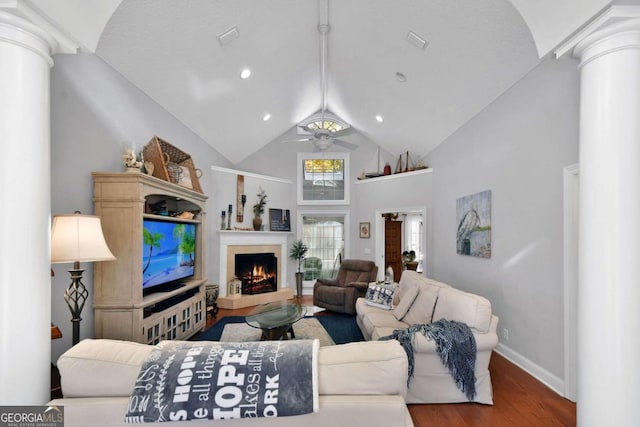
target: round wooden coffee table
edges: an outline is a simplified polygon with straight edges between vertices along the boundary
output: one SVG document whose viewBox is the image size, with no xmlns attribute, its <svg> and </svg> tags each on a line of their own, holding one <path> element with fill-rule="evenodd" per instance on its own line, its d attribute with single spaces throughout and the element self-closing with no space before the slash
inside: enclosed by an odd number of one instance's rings
<svg viewBox="0 0 640 427">
<path fill-rule="evenodd" d="M 306 312 L 306 307 L 299 304 L 281 301 L 261 305 L 256 307 L 246 316 L 245 321 L 249 326 L 263 330 L 260 340 L 286 340 L 290 338 L 296 338 L 293 329 L 293 324 L 305 316 Z"/>
</svg>

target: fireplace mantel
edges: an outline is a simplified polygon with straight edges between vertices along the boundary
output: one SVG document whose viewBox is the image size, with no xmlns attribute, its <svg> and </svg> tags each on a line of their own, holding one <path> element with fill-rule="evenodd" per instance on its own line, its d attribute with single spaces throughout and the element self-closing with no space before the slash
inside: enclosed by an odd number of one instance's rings
<svg viewBox="0 0 640 427">
<path fill-rule="evenodd" d="M 232 277 L 233 273 L 229 276 L 227 269 L 228 246 L 235 246 L 270 245 L 279 245 L 281 254 L 280 270 L 278 274 L 280 278 L 281 287 L 288 287 L 287 284 L 288 277 L 287 272 L 288 239 L 292 232 L 249 231 L 229 230 L 218 230 L 220 243 L 219 241 L 220 270 L 219 273 L 220 294 L 226 296 L 226 285 Z"/>
<path fill-rule="evenodd" d="M 231 236 L 239 238 L 250 238 L 271 239 L 267 236 L 285 236 L 285 239 L 290 235 L 294 233 L 287 231 L 265 231 L 225 230 L 216 230 L 221 236 L 221 240 L 225 236 Z"/>
</svg>

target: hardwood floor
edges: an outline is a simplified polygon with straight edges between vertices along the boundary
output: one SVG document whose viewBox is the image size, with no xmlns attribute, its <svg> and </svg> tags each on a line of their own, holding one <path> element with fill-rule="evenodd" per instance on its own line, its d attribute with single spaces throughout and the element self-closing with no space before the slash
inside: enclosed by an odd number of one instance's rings
<svg viewBox="0 0 640 427">
<path fill-rule="evenodd" d="M 541 427 L 576 426 L 576 404 L 560 396 L 530 375 L 503 357 L 494 352 L 491 359 L 490 367 L 494 396 L 494 406 L 471 403 L 455 404 L 416 404 L 408 405 L 415 427 L 479 427 L 483 426 L 500 427 Z M 220 309 L 216 319 L 208 318 L 207 328 L 218 320 L 226 316 L 243 316 L 253 307 L 236 310 L 228 310 Z M 312 305 L 312 297 L 306 295 L 301 301 L 307 305 Z M 315 315 L 323 315 L 326 313 L 322 312 Z"/>
</svg>

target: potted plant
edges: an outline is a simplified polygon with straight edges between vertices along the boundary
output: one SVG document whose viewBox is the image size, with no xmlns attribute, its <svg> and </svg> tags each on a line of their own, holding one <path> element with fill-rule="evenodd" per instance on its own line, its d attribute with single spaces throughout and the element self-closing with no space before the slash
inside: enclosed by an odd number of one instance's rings
<svg viewBox="0 0 640 427">
<path fill-rule="evenodd" d="M 405 265 L 407 270 L 416 270 L 418 265 L 418 261 L 415 261 L 416 255 L 415 250 L 410 250 L 412 251 L 405 251 L 402 253 L 403 259 Z"/>
<path fill-rule="evenodd" d="M 260 190 L 257 195 L 259 200 L 253 205 L 253 215 L 254 213 L 253 222 L 253 227 L 255 231 L 260 231 L 262 223 L 261 215 L 263 214 L 265 210 L 266 200 L 267 196 L 264 190 L 260 186 Z"/>
<path fill-rule="evenodd" d="M 302 271 L 302 263 L 305 259 L 308 248 L 302 240 L 298 240 L 293 243 L 290 252 L 290 258 L 295 259 L 298 264 L 298 270 L 295 274 L 296 280 L 296 288 L 297 296 L 299 299 L 302 295 L 302 289 L 304 274 Z"/>
</svg>

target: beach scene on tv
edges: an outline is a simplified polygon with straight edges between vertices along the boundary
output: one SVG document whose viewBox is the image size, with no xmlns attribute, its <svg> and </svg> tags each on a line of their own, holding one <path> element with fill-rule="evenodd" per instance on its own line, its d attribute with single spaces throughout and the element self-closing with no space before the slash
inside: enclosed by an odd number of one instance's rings
<svg viewBox="0 0 640 427">
<path fill-rule="evenodd" d="M 170 282 L 194 275 L 194 266 L 196 242 L 195 233 L 195 225 L 179 223 L 145 220 L 143 224 L 143 257 L 142 261 L 143 273 L 143 288 L 146 288 Z"/>
</svg>

